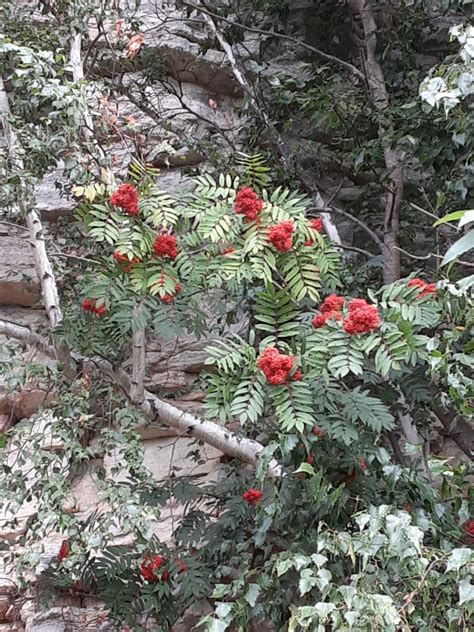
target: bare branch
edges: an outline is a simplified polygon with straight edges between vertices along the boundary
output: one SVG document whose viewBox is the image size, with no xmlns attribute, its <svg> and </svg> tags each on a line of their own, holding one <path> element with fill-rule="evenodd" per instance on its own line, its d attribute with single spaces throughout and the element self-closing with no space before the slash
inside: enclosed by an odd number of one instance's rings
<svg viewBox="0 0 474 632">
<path fill-rule="evenodd" d="M 421 260 L 425 261 L 434 258 L 439 259 L 443 259 L 444 257 L 435 253 L 430 253 L 426 255 L 416 255 L 396 246 L 397 251 L 398 250 L 410 258 L 417 260 Z M 457 263 L 466 267 L 474 267 L 474 263 L 462 260 L 458 260 Z"/>
<path fill-rule="evenodd" d="M 360 248 L 352 246 L 348 246 L 344 245 L 340 246 L 338 245 L 333 246 L 337 249 L 352 251 L 366 256 L 371 259 L 377 256 L 376 254 L 370 252 L 370 251 Z"/>
<path fill-rule="evenodd" d="M 327 53 L 295 38 L 285 34 L 269 31 L 255 27 L 250 27 L 224 17 L 207 9 L 207 8 L 190 3 L 183 0 L 179 0 L 179 4 L 195 10 L 206 16 L 214 18 L 237 28 L 258 34 L 269 36 L 285 40 L 302 48 L 311 52 L 320 58 L 340 66 L 351 73 L 351 74 L 365 82 L 365 78 L 363 73 L 359 69 L 348 62 Z"/>
<path fill-rule="evenodd" d="M 364 222 L 358 218 L 343 210 L 337 207 L 331 207 L 328 211 L 328 213 L 334 213 L 339 214 L 347 218 L 354 223 L 358 225 L 361 229 L 365 231 L 377 245 L 382 252 L 383 248 L 383 242 L 373 230 Z"/>
<path fill-rule="evenodd" d="M 57 353 L 53 346 L 48 344 L 42 337 L 32 332 L 27 328 L 12 322 L 0 320 L 0 334 L 9 338 L 20 341 L 36 349 L 42 353 L 53 359 L 57 359 Z"/>
<path fill-rule="evenodd" d="M 59 303 L 59 297 L 55 277 L 46 251 L 43 228 L 39 214 L 32 208 L 26 212 L 26 220 L 36 269 L 41 286 L 43 302 L 50 322 L 51 328 L 55 329 L 62 319 L 62 314 Z M 0 76 L 0 115 L 2 124 L 7 140 L 10 156 L 20 170 L 24 168 L 23 160 L 17 154 L 18 138 L 14 129 L 7 119 L 11 113 L 8 98 L 2 78 Z"/>
<path fill-rule="evenodd" d="M 130 390 L 130 397 L 133 404 L 138 405 L 143 404 L 144 398 L 144 386 L 146 359 L 146 338 L 145 327 L 144 325 L 133 331 L 132 342 L 132 374 Z M 133 312 L 133 323 L 140 323 L 141 305 L 137 305 Z"/>
</svg>

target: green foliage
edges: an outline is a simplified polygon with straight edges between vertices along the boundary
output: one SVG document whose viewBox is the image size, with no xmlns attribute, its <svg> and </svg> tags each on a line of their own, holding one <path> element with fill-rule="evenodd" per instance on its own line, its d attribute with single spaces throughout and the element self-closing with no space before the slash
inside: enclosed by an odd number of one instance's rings
<svg viewBox="0 0 474 632">
<path fill-rule="evenodd" d="M 300 332 L 299 312 L 297 303 L 288 293 L 283 290 L 279 290 L 269 286 L 266 290 L 259 292 L 256 298 L 254 307 L 256 324 L 255 329 L 263 332 L 266 336 L 262 341 L 262 345 L 274 345 L 280 339 L 286 339 L 298 336 Z"/>
<path fill-rule="evenodd" d="M 241 178 L 241 182 L 242 186 L 247 187 L 247 186 L 257 190 L 267 188 L 271 181 L 271 170 L 267 165 L 265 158 L 259 153 L 249 155 L 241 152 L 237 152 L 235 158 L 239 169 L 242 173 Z"/>
</svg>

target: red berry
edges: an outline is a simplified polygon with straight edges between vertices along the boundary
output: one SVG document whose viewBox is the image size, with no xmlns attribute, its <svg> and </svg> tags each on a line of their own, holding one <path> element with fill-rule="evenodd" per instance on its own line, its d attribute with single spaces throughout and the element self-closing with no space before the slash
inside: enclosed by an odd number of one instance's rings
<svg viewBox="0 0 474 632">
<path fill-rule="evenodd" d="M 237 214 L 240 214 L 245 216 L 246 221 L 257 221 L 258 215 L 263 207 L 263 202 L 258 197 L 256 193 L 250 188 L 243 188 L 237 193 L 234 204 L 234 209 Z"/>
<path fill-rule="evenodd" d="M 122 210 L 131 215 L 135 216 L 139 214 L 138 203 L 138 195 L 134 186 L 130 184 L 122 184 L 110 197 L 110 201 L 112 205 Z"/>
<path fill-rule="evenodd" d="M 161 256 L 167 257 L 171 259 L 175 259 L 177 255 L 176 238 L 174 235 L 158 234 L 155 239 L 153 245 L 153 250 L 156 255 Z"/>
<path fill-rule="evenodd" d="M 247 491 L 242 494 L 242 499 L 246 502 L 250 504 L 254 507 L 260 502 L 263 494 L 262 491 L 253 488 L 249 488 Z"/>
</svg>

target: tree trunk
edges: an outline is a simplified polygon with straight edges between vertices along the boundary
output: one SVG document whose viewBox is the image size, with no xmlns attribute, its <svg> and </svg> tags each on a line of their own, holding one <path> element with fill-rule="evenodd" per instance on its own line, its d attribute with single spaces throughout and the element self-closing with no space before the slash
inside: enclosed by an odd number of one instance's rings
<svg viewBox="0 0 474 632">
<path fill-rule="evenodd" d="M 400 279 L 400 252 L 399 247 L 400 217 L 404 188 L 404 169 L 405 153 L 392 148 L 389 130 L 380 115 L 378 134 L 382 145 L 387 176 L 384 210 L 383 282 L 388 284 Z M 364 36 L 365 50 L 366 54 L 364 63 L 370 96 L 374 106 L 381 115 L 389 107 L 390 102 L 382 67 L 378 60 L 376 52 L 377 44 L 377 26 L 370 0 L 351 0 L 351 5 L 354 11 L 360 15 Z"/>
</svg>

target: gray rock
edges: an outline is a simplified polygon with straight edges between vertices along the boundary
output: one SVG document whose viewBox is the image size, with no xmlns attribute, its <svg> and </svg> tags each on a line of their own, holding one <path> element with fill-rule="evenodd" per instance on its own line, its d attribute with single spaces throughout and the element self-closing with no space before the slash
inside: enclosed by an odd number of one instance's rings
<svg viewBox="0 0 474 632">
<path fill-rule="evenodd" d="M 30 245 L 27 238 L 27 232 L 22 230 L 8 227 L 8 231 L 0 227 L 0 305 L 14 305 L 31 307 L 37 304 L 41 296 L 40 284 L 37 277 Z"/>
<path fill-rule="evenodd" d="M 36 209 L 41 215 L 43 220 L 50 221 L 55 221 L 60 217 L 71 214 L 74 207 L 74 202 L 61 193 L 60 189 L 56 186 L 56 182 L 61 182 L 63 179 L 63 167 L 59 166 L 56 170 L 45 176 L 39 185 L 35 188 Z"/>
<path fill-rule="evenodd" d="M 146 380 L 145 385 L 147 389 L 153 392 L 158 390 L 173 391 L 187 390 L 193 383 L 195 378 L 191 375 L 181 371 L 164 370 L 160 372 L 152 373 L 150 377 Z"/>
<path fill-rule="evenodd" d="M 97 632 L 98 626 L 98 611 L 79 608 L 62 608 L 58 607 L 36 613 L 32 618 L 26 621 L 25 632 L 74 632 L 79 629 L 83 632 Z"/>
<path fill-rule="evenodd" d="M 204 368 L 207 355 L 203 348 L 210 342 L 203 342 L 200 349 L 197 344 L 191 348 L 183 348 L 172 353 L 168 353 L 168 349 L 165 347 L 164 351 L 160 353 L 151 353 L 147 354 L 147 362 L 150 371 L 163 372 L 177 371 L 187 373 L 198 373 Z"/>
</svg>

